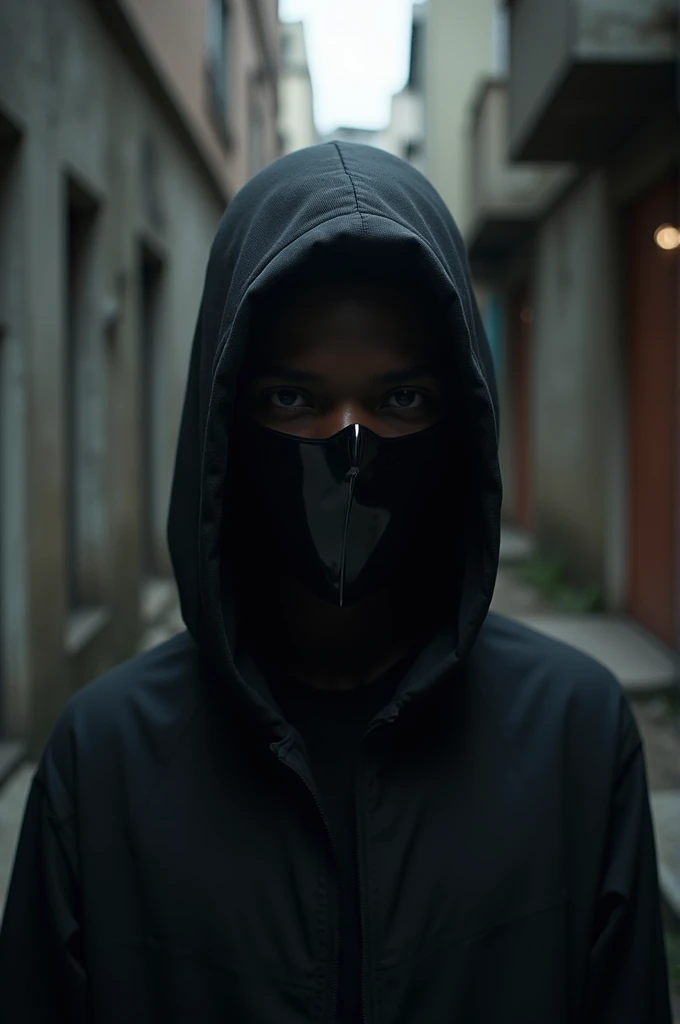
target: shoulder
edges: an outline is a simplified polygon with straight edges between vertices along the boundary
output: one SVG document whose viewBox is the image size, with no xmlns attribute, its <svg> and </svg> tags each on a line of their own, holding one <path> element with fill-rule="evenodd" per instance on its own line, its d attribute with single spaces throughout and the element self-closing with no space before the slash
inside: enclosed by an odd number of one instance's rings
<svg viewBox="0 0 680 1024">
<path fill-rule="evenodd" d="M 204 690 L 202 661 L 198 650 L 188 634 L 183 633 L 140 655 L 122 663 L 78 691 L 66 704 L 51 734 L 38 767 L 37 781 L 55 797 L 74 789 L 77 775 L 88 773 L 97 774 L 135 763 L 142 769 L 144 761 L 162 759 L 188 725 L 201 704 Z"/>
<path fill-rule="evenodd" d="M 172 709 L 179 712 L 190 703 L 196 689 L 194 684 L 201 674 L 201 664 L 199 652 L 188 633 L 183 633 L 119 665 L 86 686 L 70 699 L 62 715 L 63 721 L 76 725 L 82 720 L 86 720 L 89 727 L 121 722 L 130 717 L 149 717 L 162 711 L 166 714 Z"/>
<path fill-rule="evenodd" d="M 610 670 L 588 654 L 503 616 L 489 614 L 470 659 L 471 674 L 490 708 L 508 729 L 528 740 L 530 732 L 541 734 L 549 741 L 574 754 L 592 752 L 614 760 L 639 746 L 640 739 L 631 710 L 620 683 Z"/>
<path fill-rule="evenodd" d="M 491 612 L 480 632 L 473 656 L 480 669 L 493 670 L 502 666 L 518 683 L 531 681 L 559 690 L 584 691 L 584 695 L 592 695 L 597 699 L 618 699 L 622 693 L 620 683 L 608 668 L 591 656 L 576 648 L 533 629 L 515 620 Z"/>
</svg>

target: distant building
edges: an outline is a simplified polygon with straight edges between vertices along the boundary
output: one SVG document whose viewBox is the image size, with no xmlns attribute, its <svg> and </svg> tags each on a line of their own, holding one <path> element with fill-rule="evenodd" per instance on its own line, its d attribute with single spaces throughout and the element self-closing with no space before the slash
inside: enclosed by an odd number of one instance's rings
<svg viewBox="0 0 680 1024">
<path fill-rule="evenodd" d="M 379 145 L 380 135 L 380 131 L 378 130 L 347 126 L 340 126 L 335 129 L 324 136 L 324 141 L 338 141 L 358 143 L 375 146 Z"/>
<path fill-rule="evenodd" d="M 425 115 L 425 172 L 441 194 L 462 231 L 466 231 L 469 218 L 468 189 L 470 184 L 471 164 L 470 105 L 480 78 L 498 71 L 499 51 L 497 43 L 502 12 L 494 0 L 427 0 L 426 8 Z"/>
<path fill-rule="evenodd" d="M 0 774 L 19 742 L 37 752 L 65 700 L 77 688 L 135 650 L 143 626 L 173 595 L 165 537 L 165 520 L 187 365 L 209 246 L 225 204 L 250 175 L 278 155 L 277 106 L 278 30 L 277 0 L 6 0 L 0 6 L 0 561 Z"/>
<path fill-rule="evenodd" d="M 377 143 L 380 147 L 404 159 L 421 171 L 425 171 L 425 111 L 426 5 L 418 4 L 413 7 L 413 16 L 408 80 L 404 88 L 392 97 L 391 105 L 390 120 L 386 128 L 379 132 Z"/>
<path fill-rule="evenodd" d="M 279 128 L 282 152 L 286 154 L 313 145 L 318 139 L 314 118 L 313 90 L 307 56 L 303 22 L 281 23 L 280 30 L 279 120 Z"/>
</svg>

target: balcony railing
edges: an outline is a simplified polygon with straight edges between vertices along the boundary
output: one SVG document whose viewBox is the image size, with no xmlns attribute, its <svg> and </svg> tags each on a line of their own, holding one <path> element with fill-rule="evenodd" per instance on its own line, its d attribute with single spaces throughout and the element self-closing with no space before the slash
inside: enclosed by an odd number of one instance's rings
<svg viewBox="0 0 680 1024">
<path fill-rule="evenodd" d="M 678 58 L 678 23 L 677 0 L 508 0 L 510 15 L 510 151 L 514 159 L 530 161 L 590 161 L 602 159 L 638 125 L 659 108 L 675 102 L 674 66 Z"/>
</svg>

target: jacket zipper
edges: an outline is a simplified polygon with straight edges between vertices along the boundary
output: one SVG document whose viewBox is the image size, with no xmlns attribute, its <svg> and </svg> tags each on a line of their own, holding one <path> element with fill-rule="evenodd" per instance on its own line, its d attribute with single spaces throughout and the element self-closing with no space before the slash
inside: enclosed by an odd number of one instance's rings
<svg viewBox="0 0 680 1024">
<path fill-rule="evenodd" d="M 368 1019 L 365 998 L 366 964 L 366 951 L 368 935 L 368 930 L 366 926 L 366 908 L 364 898 L 363 873 L 361 868 L 362 856 L 361 856 L 364 834 L 360 802 L 361 754 L 359 754 L 355 779 L 355 807 L 357 838 L 357 878 L 360 914 L 361 950 L 361 996 L 362 1024 L 367 1024 Z M 378 720 L 370 724 L 362 739 L 362 744 L 372 734 L 379 729 L 396 721 L 398 714 L 396 713 L 387 718 Z"/>
<path fill-rule="evenodd" d="M 304 775 L 289 761 L 279 754 L 275 744 L 271 744 L 272 748 L 281 762 L 285 765 L 301 780 L 312 797 L 321 817 L 332 851 L 335 869 L 336 906 L 335 912 L 334 947 L 332 989 L 332 1014 L 331 1021 L 335 1021 L 337 1013 L 339 962 L 339 952 L 340 938 L 338 922 L 340 895 L 337 849 L 324 812 L 319 799 L 314 789 Z"/>
<path fill-rule="evenodd" d="M 361 860 L 361 848 L 363 844 L 363 830 L 361 826 L 361 813 L 359 787 L 360 775 L 360 762 L 358 762 L 357 771 L 355 778 L 355 806 L 357 837 L 357 878 L 360 914 L 361 960 L 360 994 L 361 1000 L 361 1016 L 362 1024 L 366 1024 L 367 1018 L 365 998 L 366 964 L 366 953 L 367 931 L 365 924 L 365 915 L 364 888 L 362 879 Z"/>
</svg>

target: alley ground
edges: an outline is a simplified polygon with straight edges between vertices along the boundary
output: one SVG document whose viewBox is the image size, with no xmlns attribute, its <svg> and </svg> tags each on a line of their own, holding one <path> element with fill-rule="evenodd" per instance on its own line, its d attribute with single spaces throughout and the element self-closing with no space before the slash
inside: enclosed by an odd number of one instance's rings
<svg viewBox="0 0 680 1024">
<path fill-rule="evenodd" d="M 528 539 L 508 530 L 504 535 L 501 567 L 493 603 L 493 610 L 522 620 L 533 627 L 578 646 L 597 657 L 617 675 L 628 695 L 636 716 L 644 742 L 657 841 L 660 877 L 670 957 L 675 1024 L 680 1024 L 680 704 L 678 692 L 678 664 L 673 654 L 623 616 L 561 614 L 549 605 L 533 587 L 524 582 L 522 566 L 527 554 Z M 33 764 L 24 764 L 15 770 L 0 791 L 0 909 L 3 904 L 27 792 L 34 768 Z M 140 647 L 144 649 L 164 641 L 183 628 L 173 589 L 166 583 L 159 584 L 145 595 L 145 617 L 148 626 Z"/>
</svg>

